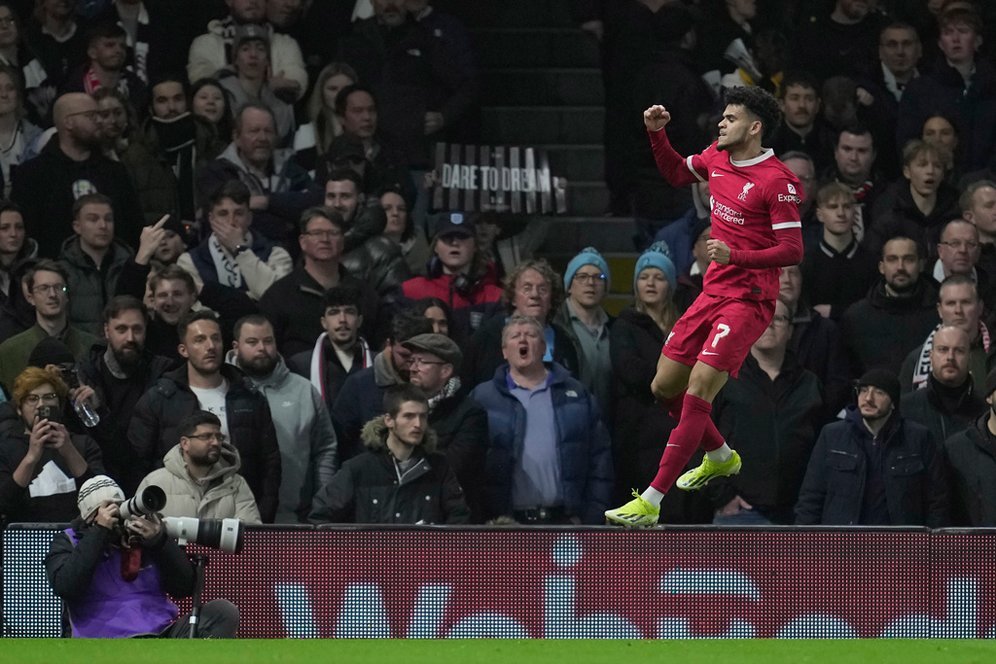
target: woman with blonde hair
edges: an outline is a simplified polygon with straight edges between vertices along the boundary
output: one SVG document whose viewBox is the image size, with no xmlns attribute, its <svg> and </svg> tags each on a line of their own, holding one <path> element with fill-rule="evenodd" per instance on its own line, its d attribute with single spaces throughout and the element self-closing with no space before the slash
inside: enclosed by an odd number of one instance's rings
<svg viewBox="0 0 996 664">
<path fill-rule="evenodd" d="M 293 147 L 300 164 L 313 173 L 320 157 L 326 153 L 334 138 L 342 134 L 341 122 L 335 112 L 335 100 L 338 92 L 347 86 L 358 82 L 358 77 L 354 69 L 345 63 L 333 62 L 325 66 L 319 73 L 308 102 L 307 111 L 310 122 L 299 127 L 294 137 Z"/>
</svg>

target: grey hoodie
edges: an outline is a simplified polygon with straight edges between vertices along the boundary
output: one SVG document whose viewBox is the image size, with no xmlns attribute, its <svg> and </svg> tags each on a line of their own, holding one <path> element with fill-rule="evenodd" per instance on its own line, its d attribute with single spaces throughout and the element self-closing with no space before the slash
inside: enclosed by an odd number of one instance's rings
<svg viewBox="0 0 996 664">
<path fill-rule="evenodd" d="M 259 391 L 267 397 L 281 455 L 282 477 L 279 493 L 276 523 L 306 523 L 314 494 L 330 481 L 339 468 L 337 439 L 327 410 L 321 396 L 308 380 L 289 371 L 281 356 L 270 376 L 261 378 L 247 375 Z M 237 366 L 236 352 L 233 348 L 226 356 L 226 362 Z"/>
</svg>

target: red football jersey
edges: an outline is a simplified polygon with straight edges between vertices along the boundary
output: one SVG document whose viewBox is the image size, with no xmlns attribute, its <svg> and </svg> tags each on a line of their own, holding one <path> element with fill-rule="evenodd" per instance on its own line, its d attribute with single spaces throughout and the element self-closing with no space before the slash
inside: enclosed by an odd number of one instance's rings
<svg viewBox="0 0 996 664">
<path fill-rule="evenodd" d="M 792 233 L 801 252 L 801 220 L 798 208 L 800 183 L 794 174 L 767 149 L 760 156 L 744 161 L 734 161 L 714 143 L 702 153 L 683 158 L 670 147 L 665 131 L 648 132 L 658 168 L 672 186 L 678 187 L 698 181 L 709 182 L 711 197 L 711 238 L 723 241 L 733 252 L 766 250 L 779 245 L 775 232 Z M 724 265 L 712 262 L 704 278 L 703 292 L 713 296 L 755 300 L 772 300 L 777 297 L 780 266 L 748 267 L 732 264 Z"/>
</svg>

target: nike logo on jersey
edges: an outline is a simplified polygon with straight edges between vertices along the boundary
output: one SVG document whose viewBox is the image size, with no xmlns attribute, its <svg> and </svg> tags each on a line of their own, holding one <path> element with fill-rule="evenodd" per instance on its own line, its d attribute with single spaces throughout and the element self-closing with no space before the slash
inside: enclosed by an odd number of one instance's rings
<svg viewBox="0 0 996 664">
<path fill-rule="evenodd" d="M 718 172 L 714 170 L 713 170 L 711 174 L 711 177 L 722 177 L 725 175 L 723 174 Z"/>
<path fill-rule="evenodd" d="M 718 354 L 717 352 L 707 351 L 708 350 L 703 350 L 702 349 L 701 354 L 707 356 L 717 356 Z"/>
</svg>

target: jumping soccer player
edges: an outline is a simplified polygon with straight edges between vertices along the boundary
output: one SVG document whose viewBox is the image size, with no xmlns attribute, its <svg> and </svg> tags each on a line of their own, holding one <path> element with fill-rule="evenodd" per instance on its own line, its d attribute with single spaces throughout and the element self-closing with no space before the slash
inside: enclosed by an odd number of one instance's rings
<svg viewBox="0 0 996 664">
<path fill-rule="evenodd" d="M 697 490 L 716 477 L 736 475 L 742 466 L 739 455 L 729 448 L 710 418 L 712 403 L 730 375 L 736 376 L 750 349 L 772 320 L 781 267 L 798 264 L 803 256 L 798 192 L 800 185 L 794 174 L 761 144 L 764 134 L 779 125 L 777 100 L 760 88 L 744 87 L 728 90 L 717 142 L 700 154 L 683 158 L 672 148 L 664 128 L 672 117 L 662 105 L 653 105 L 643 113 L 658 169 L 674 188 L 709 179 L 713 229 L 707 247 L 710 263 L 701 295 L 677 322 L 666 339 L 651 389 L 679 425 L 670 433 L 657 474 L 642 495 L 634 491 L 634 499 L 621 507 L 605 511 L 607 521 L 626 526 L 647 526 L 657 524 L 661 500 L 676 478 L 678 489 Z M 678 477 L 700 443 L 706 451 L 702 464 Z"/>
</svg>

